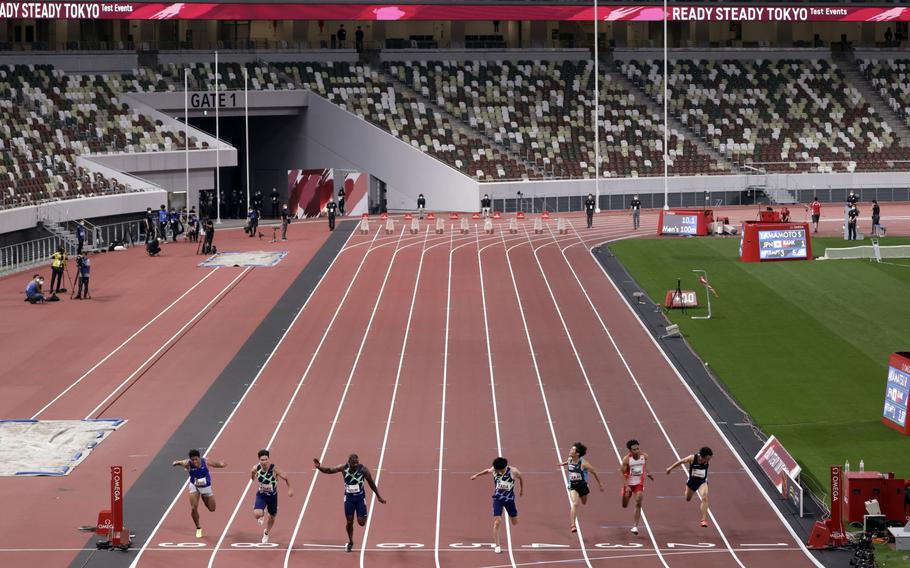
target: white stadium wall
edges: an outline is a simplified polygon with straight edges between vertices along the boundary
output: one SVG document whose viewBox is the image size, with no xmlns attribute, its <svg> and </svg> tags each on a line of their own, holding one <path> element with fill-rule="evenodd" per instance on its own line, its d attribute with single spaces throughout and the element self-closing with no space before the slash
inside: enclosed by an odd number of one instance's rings
<svg viewBox="0 0 910 568">
<path fill-rule="evenodd" d="M 163 203 L 167 203 L 167 193 L 163 191 L 145 191 L 135 193 L 107 196 L 81 198 L 55 202 L 34 206 L 21 207 L 0 211 L 0 233 L 4 233 L 32 228 L 41 220 L 63 221 L 76 219 L 104 217 L 143 211 L 148 207 L 156 209 Z"/>
</svg>

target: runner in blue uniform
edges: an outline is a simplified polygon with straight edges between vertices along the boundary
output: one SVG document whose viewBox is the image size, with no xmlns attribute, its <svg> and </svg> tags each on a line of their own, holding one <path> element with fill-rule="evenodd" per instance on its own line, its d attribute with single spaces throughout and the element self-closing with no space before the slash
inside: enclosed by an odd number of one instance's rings
<svg viewBox="0 0 910 568">
<path fill-rule="evenodd" d="M 509 466 L 506 458 L 498 457 L 492 461 L 492 467 L 483 470 L 473 475 L 470 479 L 473 480 L 483 475 L 492 474 L 494 490 L 492 497 L 493 503 L 493 511 L 494 553 L 502 553 L 500 537 L 503 509 L 508 513 L 510 521 L 513 526 L 518 524 L 518 514 L 515 502 L 515 493 L 514 488 L 516 480 L 518 484 L 518 495 L 523 497 L 523 477 L 517 468 Z"/>
<path fill-rule="evenodd" d="M 268 450 L 262 448 L 258 453 L 259 463 L 254 466 L 251 471 L 251 479 L 257 486 L 254 508 L 254 516 L 260 525 L 264 523 L 266 511 L 268 515 L 268 521 L 261 540 L 264 544 L 269 542 L 269 536 L 277 514 L 278 493 L 277 488 L 279 478 L 286 482 L 288 497 L 293 497 L 294 493 L 288 478 L 281 469 L 270 461 L 270 454 Z"/>
<path fill-rule="evenodd" d="M 586 505 L 587 496 L 590 492 L 587 481 L 588 474 L 593 475 L 599 486 L 600 491 L 604 492 L 604 487 L 595 469 L 587 460 L 583 459 L 587 450 L 586 446 L 580 442 L 576 442 L 571 448 L 567 460 L 559 465 L 567 469 L 569 485 L 568 487 L 572 504 L 570 511 L 570 531 L 573 533 L 577 532 L 577 510 L 579 502 Z"/>
<path fill-rule="evenodd" d="M 699 451 L 680 459 L 666 469 L 666 473 L 670 474 L 673 469 L 684 464 L 688 466 L 688 478 L 686 482 L 685 496 L 686 502 L 691 501 L 693 495 L 697 493 L 701 500 L 701 520 L 700 524 L 703 528 L 708 526 L 707 518 L 708 514 L 708 491 L 707 478 L 709 463 L 713 455 L 711 448 L 707 447 L 702 447 Z"/>
<path fill-rule="evenodd" d="M 344 510 L 346 518 L 346 528 L 348 539 L 346 546 L 346 552 L 351 552 L 354 546 L 353 537 L 353 524 L 355 512 L 357 516 L 357 521 L 360 526 L 364 526 L 367 518 L 367 507 L 365 501 L 364 482 L 368 484 L 380 503 L 385 505 L 386 501 L 380 495 L 377 487 L 369 470 L 359 462 L 358 454 L 351 454 L 346 463 L 333 467 L 323 467 L 319 459 L 313 458 L 315 468 L 320 472 L 328 474 L 342 473 L 342 477 L 344 485 Z"/>
<path fill-rule="evenodd" d="M 188 459 L 172 461 L 172 467 L 181 466 L 187 471 L 189 478 L 188 487 L 189 499 L 191 507 L 191 516 L 196 527 L 196 538 L 202 538 L 203 532 L 200 523 L 198 508 L 200 497 L 208 510 L 213 513 L 216 509 L 216 504 L 209 467 L 218 468 L 225 468 L 227 463 L 203 459 L 198 449 L 191 449 L 188 454 Z"/>
</svg>

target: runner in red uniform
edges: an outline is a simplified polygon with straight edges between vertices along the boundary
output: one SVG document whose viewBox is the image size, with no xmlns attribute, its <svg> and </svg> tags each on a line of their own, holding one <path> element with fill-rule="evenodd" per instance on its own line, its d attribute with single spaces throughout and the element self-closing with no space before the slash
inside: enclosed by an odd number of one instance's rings
<svg viewBox="0 0 910 568">
<path fill-rule="evenodd" d="M 637 536 L 639 532 L 638 526 L 640 522 L 645 476 L 652 480 L 653 476 L 647 472 L 646 463 L 649 456 L 640 450 L 639 442 L 633 439 L 627 442 L 628 453 L 623 459 L 619 471 L 623 476 L 622 499 L 622 507 L 627 508 L 630 501 L 634 495 L 635 501 L 634 524 L 630 531 Z"/>
<path fill-rule="evenodd" d="M 820 219 L 821 209 L 821 204 L 818 199 L 818 197 L 814 197 L 814 201 L 810 204 L 811 216 L 812 223 L 814 226 L 814 233 L 818 233 L 818 224 Z"/>
</svg>

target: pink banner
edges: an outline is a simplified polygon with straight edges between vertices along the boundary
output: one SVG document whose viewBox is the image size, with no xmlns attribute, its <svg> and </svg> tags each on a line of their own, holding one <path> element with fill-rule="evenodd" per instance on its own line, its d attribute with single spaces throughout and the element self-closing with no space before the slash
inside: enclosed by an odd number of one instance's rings
<svg viewBox="0 0 910 568">
<path fill-rule="evenodd" d="M 764 445 L 755 457 L 755 459 L 761 468 L 768 477 L 775 485 L 779 491 L 783 491 L 783 482 L 782 477 L 788 476 L 792 479 L 796 479 L 801 472 L 801 468 L 794 459 L 775 436 L 771 436 Z"/>
<path fill-rule="evenodd" d="M 96 2 L 0 2 L 0 19 L 100 19 L 163 20 L 181 19 L 226 20 L 452 20 L 479 21 L 503 20 L 566 21 L 591 21 L 594 16 L 593 6 L 540 5 L 528 6 L 479 5 L 373 4 L 255 4 Z M 857 7 L 719 6 L 675 6 L 668 9 L 668 19 L 672 21 L 831 21 L 864 22 L 910 21 L 910 8 Z M 605 21 L 663 21 L 663 8 L 652 6 L 607 6 L 599 8 L 597 17 Z"/>
</svg>

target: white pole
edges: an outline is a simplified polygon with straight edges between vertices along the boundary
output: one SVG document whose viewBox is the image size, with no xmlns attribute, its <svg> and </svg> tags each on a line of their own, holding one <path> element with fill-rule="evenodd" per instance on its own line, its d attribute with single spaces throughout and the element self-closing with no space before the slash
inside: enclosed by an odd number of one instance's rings
<svg viewBox="0 0 910 568">
<path fill-rule="evenodd" d="M 667 51 L 668 47 L 667 36 L 668 19 L 667 14 L 667 0 L 664 0 L 663 5 L 664 14 L 663 37 L 664 75 L 663 112 L 664 110 L 664 131 L 663 146 L 664 154 L 663 158 L 664 164 L 664 198 L 665 196 L 664 210 L 669 210 L 668 197 L 668 143 L 669 139 L 668 116 L 668 66 Z"/>
<path fill-rule="evenodd" d="M 189 135 L 188 112 L 188 71 L 189 67 L 187 66 L 184 70 L 184 85 L 185 89 L 184 104 L 185 140 L 185 165 L 186 187 L 187 205 L 190 206 L 190 190 L 189 167 Z M 189 216 L 189 208 L 187 211 L 187 216 Z"/>
<path fill-rule="evenodd" d="M 248 70 L 246 65 L 244 63 L 244 80 L 245 102 L 245 143 L 246 165 L 246 201 L 247 207 L 250 207 L 250 174 L 249 151 L 249 129 L 248 92 Z"/>
<path fill-rule="evenodd" d="M 220 102 L 218 97 L 219 89 L 218 58 L 218 52 L 215 50 L 215 68 L 214 72 L 215 86 L 215 107 L 216 129 L 216 189 L 217 211 L 217 216 L 216 223 L 221 225 L 220 194 L 220 131 L 219 112 Z"/>
<path fill-rule="evenodd" d="M 599 25 L 598 10 L 598 1 L 594 0 L 594 73 L 595 91 L 594 120 L 593 120 L 595 139 L 595 212 L 600 213 L 599 200 L 600 155 L 599 146 L 599 112 L 600 108 L 599 99 L 599 44 L 598 29 Z"/>
</svg>

